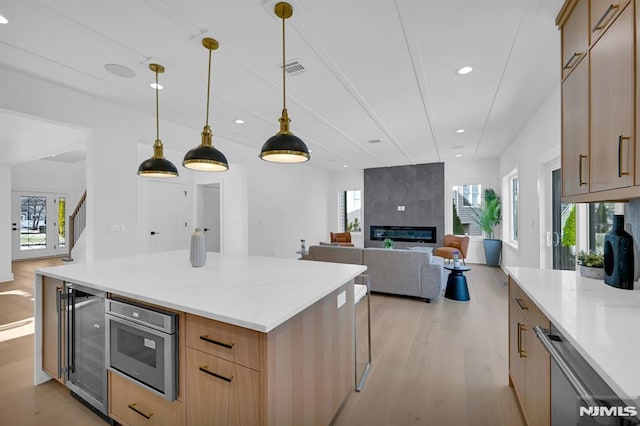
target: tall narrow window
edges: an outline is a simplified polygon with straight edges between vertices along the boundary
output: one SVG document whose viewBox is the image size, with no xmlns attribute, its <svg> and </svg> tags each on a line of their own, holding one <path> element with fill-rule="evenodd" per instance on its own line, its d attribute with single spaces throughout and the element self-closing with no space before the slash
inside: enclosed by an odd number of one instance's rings
<svg viewBox="0 0 640 426">
<path fill-rule="evenodd" d="M 456 235 L 482 236 L 482 231 L 476 219 L 479 217 L 480 208 L 482 203 L 482 184 L 464 184 L 462 185 L 454 185 L 451 192 L 453 205 L 452 234 Z"/>
<path fill-rule="evenodd" d="M 58 200 L 58 247 L 65 247 L 66 243 L 66 197 L 59 197 Z"/>
<path fill-rule="evenodd" d="M 519 182 L 517 168 L 503 177 L 503 195 L 502 204 L 503 208 L 502 212 L 503 224 L 503 241 L 517 248 L 519 239 Z"/>
<path fill-rule="evenodd" d="M 516 176 L 511 179 L 511 219 L 512 217 L 511 226 L 511 237 L 513 241 L 518 241 L 518 223 L 519 225 L 518 216 L 518 189 L 519 191 L 518 177 Z"/>
<path fill-rule="evenodd" d="M 361 232 L 362 223 L 361 222 L 361 190 L 347 190 L 340 193 L 340 231 Z"/>
</svg>

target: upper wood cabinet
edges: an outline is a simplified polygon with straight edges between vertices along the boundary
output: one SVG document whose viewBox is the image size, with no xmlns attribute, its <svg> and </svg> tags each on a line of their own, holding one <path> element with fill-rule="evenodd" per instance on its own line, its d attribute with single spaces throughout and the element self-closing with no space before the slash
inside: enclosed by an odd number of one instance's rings
<svg viewBox="0 0 640 426">
<path fill-rule="evenodd" d="M 608 0 L 589 0 L 590 20 L 589 30 L 591 34 L 591 42 L 594 43 L 598 37 L 605 33 L 610 25 L 614 22 L 615 18 L 622 12 L 625 7 L 629 4 L 630 0 L 620 0 L 616 1 Z"/>
<path fill-rule="evenodd" d="M 593 46 L 590 52 L 590 90 L 591 96 L 590 109 L 590 171 L 589 188 L 591 192 L 633 186 L 635 169 L 634 160 L 635 156 L 634 149 L 635 142 L 634 125 L 634 15 L 632 6 L 627 6 Z"/>
<path fill-rule="evenodd" d="M 588 184 L 589 170 L 589 128 L 587 124 L 589 120 L 589 70 L 588 61 L 579 62 L 574 71 L 564 80 L 562 87 L 562 195 L 567 196 L 587 193 L 589 188 Z"/>
<path fill-rule="evenodd" d="M 578 0 L 571 14 L 567 19 L 563 26 L 562 35 L 562 76 L 565 77 L 576 67 L 579 62 L 587 56 L 589 45 L 589 4 L 588 0 Z"/>
<path fill-rule="evenodd" d="M 600 0 L 566 0 L 556 20 L 562 32 L 562 185 L 564 202 L 589 202 L 627 200 L 640 197 L 640 180 L 640 156 L 635 147 L 636 102 L 640 102 L 640 94 L 636 94 L 636 29 L 637 23 L 636 10 L 638 1 L 621 0 L 617 3 Z M 585 45 L 585 55 L 580 54 Z"/>
</svg>

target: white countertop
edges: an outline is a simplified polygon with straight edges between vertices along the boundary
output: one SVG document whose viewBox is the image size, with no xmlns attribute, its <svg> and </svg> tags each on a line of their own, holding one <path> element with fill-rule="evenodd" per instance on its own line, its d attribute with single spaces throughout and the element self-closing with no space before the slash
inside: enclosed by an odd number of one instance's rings
<svg viewBox="0 0 640 426">
<path fill-rule="evenodd" d="M 618 395 L 629 404 L 640 407 L 640 290 L 623 290 L 611 287 L 600 280 L 581 278 L 577 271 L 559 271 L 530 268 L 508 267 L 508 272 L 531 299 Z"/>
<path fill-rule="evenodd" d="M 153 254 L 136 256 L 38 269 L 36 273 L 105 291 L 263 332 L 268 332 L 332 292 L 366 270 L 366 266 L 306 261 L 266 257 L 227 255 L 208 252 L 206 266 L 199 268 L 192 268 L 189 262 L 189 251 L 183 250 Z"/>
</svg>

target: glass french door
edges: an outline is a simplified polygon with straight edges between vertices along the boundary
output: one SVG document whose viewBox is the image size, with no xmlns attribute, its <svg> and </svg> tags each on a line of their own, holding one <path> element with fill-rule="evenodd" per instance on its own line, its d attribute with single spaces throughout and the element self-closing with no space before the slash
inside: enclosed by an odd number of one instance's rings
<svg viewBox="0 0 640 426">
<path fill-rule="evenodd" d="M 67 219 L 66 202 L 68 197 L 64 194 L 21 192 L 13 192 L 12 203 L 12 258 L 15 260 L 59 255 L 67 252 Z"/>
<path fill-rule="evenodd" d="M 551 204 L 552 214 L 552 232 L 547 234 L 547 245 L 551 245 L 552 259 L 552 265 L 553 269 L 564 270 L 575 270 L 576 230 L 576 205 L 572 203 L 564 203 L 560 200 L 562 195 L 561 170 L 557 169 L 551 172 L 552 200 Z"/>
</svg>

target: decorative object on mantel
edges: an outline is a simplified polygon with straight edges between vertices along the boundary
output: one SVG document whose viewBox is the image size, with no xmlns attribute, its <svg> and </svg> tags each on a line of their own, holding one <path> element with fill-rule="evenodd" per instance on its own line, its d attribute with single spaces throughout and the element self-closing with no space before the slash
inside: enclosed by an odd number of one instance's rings
<svg viewBox="0 0 640 426">
<path fill-rule="evenodd" d="M 300 251 L 304 254 L 306 251 L 306 246 L 305 241 L 306 240 L 302 239 L 299 241 L 301 242 Z"/>
<path fill-rule="evenodd" d="M 577 262 L 579 266 L 580 277 L 604 280 L 604 257 L 601 253 L 580 251 L 577 256 Z"/>
<path fill-rule="evenodd" d="M 610 231 L 605 234 L 604 251 L 604 280 L 606 284 L 618 288 L 632 290 L 634 287 L 634 263 L 633 240 L 630 234 L 624 230 L 624 215 L 614 215 L 613 220 L 613 225 Z"/>
<path fill-rule="evenodd" d="M 384 248 L 388 249 L 392 249 L 394 245 L 394 244 L 393 240 L 389 238 L 386 238 L 383 240 Z"/>
<path fill-rule="evenodd" d="M 159 137 L 159 98 L 158 94 L 159 90 L 158 79 L 158 74 L 164 72 L 164 67 L 157 64 L 150 64 L 149 68 L 155 72 L 156 109 L 156 139 L 154 145 L 154 155 L 140 164 L 137 174 L 141 176 L 150 177 L 177 177 L 178 173 L 177 169 L 173 163 L 163 157 L 163 144 Z"/>
<path fill-rule="evenodd" d="M 290 120 L 288 116 L 286 105 L 286 85 L 285 32 L 285 20 L 293 15 L 293 9 L 291 5 L 285 2 L 280 2 L 276 4 L 274 9 L 276 16 L 282 19 L 282 68 L 283 90 L 283 106 L 281 118 L 279 119 L 280 125 L 280 131 L 265 142 L 259 155 L 261 159 L 272 162 L 289 163 L 296 163 L 308 161 L 310 156 L 307 146 L 302 140 L 291 133 L 289 127 Z"/>
<path fill-rule="evenodd" d="M 212 131 L 209 125 L 210 92 L 211 82 L 211 59 L 212 51 L 218 49 L 219 44 L 215 39 L 209 38 L 203 38 L 202 45 L 209 51 L 208 74 L 206 120 L 205 125 L 201 134 L 202 138 L 201 143 L 198 147 L 194 148 L 187 152 L 183 160 L 183 166 L 190 169 L 201 171 L 226 171 L 229 167 L 228 162 L 224 154 L 217 149 L 212 144 Z"/>
<path fill-rule="evenodd" d="M 205 234 L 200 228 L 196 228 L 194 232 L 191 237 L 190 256 L 190 260 L 192 267 L 201 267 L 205 265 L 206 261 L 206 245 Z"/>
<path fill-rule="evenodd" d="M 501 199 L 492 188 L 486 188 L 484 191 L 483 203 L 480 211 L 474 218 L 485 234 L 487 238 L 484 239 L 484 245 L 486 265 L 495 267 L 499 266 L 501 253 L 502 241 L 498 239 L 493 239 L 495 226 L 499 224 L 501 220 Z"/>
</svg>

